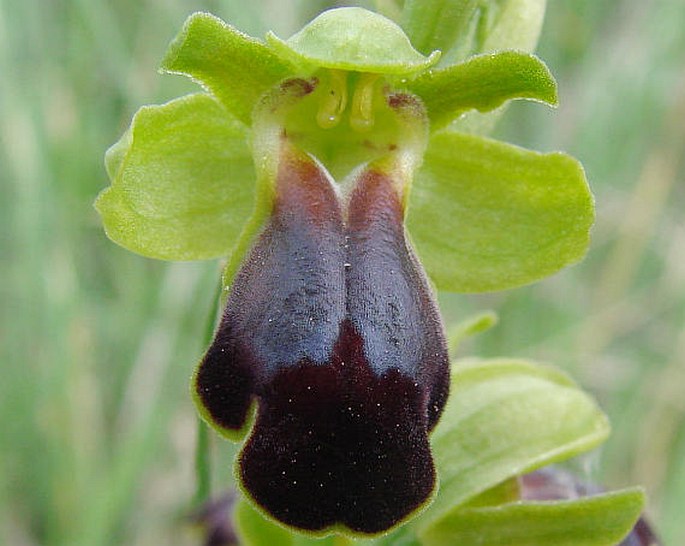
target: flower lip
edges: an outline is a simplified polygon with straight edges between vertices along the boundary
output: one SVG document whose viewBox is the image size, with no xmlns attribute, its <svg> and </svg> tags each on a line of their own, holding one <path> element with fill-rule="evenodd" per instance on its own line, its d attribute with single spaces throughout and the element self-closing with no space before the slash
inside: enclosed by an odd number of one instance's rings
<svg viewBox="0 0 685 546">
<path fill-rule="evenodd" d="M 266 34 L 266 42 L 276 54 L 288 60 L 319 67 L 353 71 L 393 75 L 403 75 L 422 71 L 437 63 L 440 57 L 440 51 L 434 51 L 427 57 L 415 50 L 403 30 L 392 21 L 380 15 L 361 8 L 350 7 L 333 9 L 324 12 L 286 41 L 281 39 L 271 32 Z"/>
<path fill-rule="evenodd" d="M 348 198 L 338 195 L 325 169 L 281 135 L 272 214 L 235 278 L 214 340 L 195 374 L 195 397 L 203 417 L 231 438 L 250 431 L 237 461 L 237 475 L 244 494 L 271 517 L 286 525 L 318 535 L 340 532 L 354 536 L 384 533 L 408 519 L 430 501 L 435 491 L 436 475 L 428 439 L 445 405 L 449 387 L 448 355 L 440 316 L 425 275 L 407 240 L 404 225 L 402 170 L 378 160 L 357 173 Z"/>
</svg>

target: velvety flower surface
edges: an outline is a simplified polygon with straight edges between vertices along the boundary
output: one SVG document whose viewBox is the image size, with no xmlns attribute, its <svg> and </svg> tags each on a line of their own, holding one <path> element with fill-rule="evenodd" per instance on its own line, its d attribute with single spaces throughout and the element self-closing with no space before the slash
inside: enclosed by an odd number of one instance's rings
<svg viewBox="0 0 685 546">
<path fill-rule="evenodd" d="M 466 111 L 489 112 L 514 97 L 556 103 L 555 82 L 540 59 L 520 51 L 490 52 L 459 59 L 453 51 L 418 51 L 396 23 L 358 7 L 327 11 L 286 42 L 269 33 L 265 42 L 251 38 L 206 13 L 191 16 L 162 63 L 165 71 L 187 75 L 202 84 L 206 91 L 138 111 L 128 132 L 106 155 L 112 185 L 101 193 L 96 204 L 110 238 L 130 249 L 158 259 L 229 258 L 224 275 L 225 307 L 215 338 L 197 369 L 193 390 L 201 414 L 224 435 L 245 440 L 236 465 L 242 491 L 267 515 L 299 530 L 374 535 L 395 527 L 427 503 L 435 491 L 436 473 L 429 438 L 445 406 L 450 383 L 446 341 L 429 279 L 440 289 L 468 292 L 494 290 L 532 282 L 582 257 L 593 217 L 592 200 L 580 164 L 562 153 L 541 154 L 478 136 L 460 124 Z"/>
</svg>

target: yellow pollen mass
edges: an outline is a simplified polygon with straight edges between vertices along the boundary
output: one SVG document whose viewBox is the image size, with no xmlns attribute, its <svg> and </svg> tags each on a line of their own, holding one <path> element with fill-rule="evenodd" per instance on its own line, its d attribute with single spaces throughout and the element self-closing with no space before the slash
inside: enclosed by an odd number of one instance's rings
<svg viewBox="0 0 685 546">
<path fill-rule="evenodd" d="M 320 102 L 317 114 L 317 122 L 319 126 L 325 129 L 333 128 L 339 124 L 348 104 L 347 71 L 330 69 L 328 86 L 325 90 Z M 359 132 L 365 132 L 370 130 L 374 124 L 373 104 L 374 86 L 379 77 L 379 74 L 361 73 L 357 79 L 354 88 L 349 116 L 349 122 L 352 129 Z"/>
<path fill-rule="evenodd" d="M 321 100 L 317 116 L 317 122 L 319 126 L 325 129 L 337 126 L 347 106 L 348 99 L 347 84 L 347 72 L 339 70 L 329 70 L 329 86 Z"/>
<path fill-rule="evenodd" d="M 350 117 L 350 124 L 353 129 L 360 132 L 370 131 L 374 124 L 373 105 L 374 85 L 379 76 L 376 74 L 365 73 L 360 75 L 353 96 Z"/>
</svg>

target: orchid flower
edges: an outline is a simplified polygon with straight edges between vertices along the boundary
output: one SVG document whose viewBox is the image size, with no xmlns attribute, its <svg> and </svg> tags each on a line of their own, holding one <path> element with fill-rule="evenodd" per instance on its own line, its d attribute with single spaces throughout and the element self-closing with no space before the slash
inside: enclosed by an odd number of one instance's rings
<svg viewBox="0 0 685 546">
<path fill-rule="evenodd" d="M 526 51 L 501 49 L 497 36 L 506 36 L 506 16 L 476 25 L 476 2 L 445 2 L 464 9 L 454 16 L 462 23 L 448 28 L 408 0 L 401 27 L 389 18 L 357 7 L 327 10 L 286 41 L 269 32 L 264 40 L 254 39 L 206 12 L 190 16 L 162 62 L 162 71 L 192 77 L 205 91 L 139 110 L 124 137 L 107 152 L 106 165 L 112 182 L 95 203 L 111 240 L 147 257 L 171 260 L 227 259 L 223 279 L 225 307 L 213 341 L 196 370 L 192 391 L 201 416 L 224 436 L 244 442 L 235 470 L 244 496 L 265 515 L 291 528 L 315 534 L 377 535 L 397 528 L 428 505 L 436 495 L 437 473 L 450 501 L 438 499 L 420 519 L 432 521 L 516 472 L 511 465 L 464 489 L 460 469 L 438 473 L 430 438 L 444 412 L 452 425 L 464 417 L 445 408 L 451 383 L 447 343 L 433 289 L 462 292 L 496 291 L 532 282 L 580 259 L 587 249 L 594 204 L 580 163 L 563 153 L 540 154 L 478 135 L 508 100 L 520 98 L 556 105 L 556 83 L 544 63 Z M 547 410 L 570 396 L 582 424 L 560 436 L 567 456 L 595 445 L 606 437 L 607 424 L 593 402 L 564 379 L 524 366 L 515 372 L 529 378 L 539 375 L 558 396 L 545 402 Z M 518 47 L 531 50 L 539 29 L 539 17 L 533 18 Z M 476 366 L 470 373 L 480 382 L 492 378 Z M 549 444 L 529 444 L 549 454 Z M 432 446 L 442 443 L 436 431 Z"/>
</svg>

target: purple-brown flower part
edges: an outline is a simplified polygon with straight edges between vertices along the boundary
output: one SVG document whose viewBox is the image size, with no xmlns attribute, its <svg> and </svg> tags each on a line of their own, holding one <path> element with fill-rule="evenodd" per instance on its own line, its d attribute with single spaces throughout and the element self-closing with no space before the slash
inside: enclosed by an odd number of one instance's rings
<svg viewBox="0 0 685 546">
<path fill-rule="evenodd" d="M 197 397 L 212 421 L 221 428 L 237 431 L 245 426 L 251 404 L 256 403 L 256 421 L 239 457 L 239 475 L 245 492 L 265 511 L 287 525 L 315 532 L 339 525 L 359 534 L 375 534 L 397 525 L 429 500 L 435 486 L 435 472 L 427 435 L 437 421 L 446 400 L 448 387 L 448 356 L 439 314 L 424 273 L 408 242 L 405 232 L 401 185 L 390 167 L 369 166 L 359 173 L 345 198 L 341 198 L 325 170 L 283 138 L 275 185 L 273 213 L 234 280 L 220 326 L 196 376 Z"/>
</svg>

